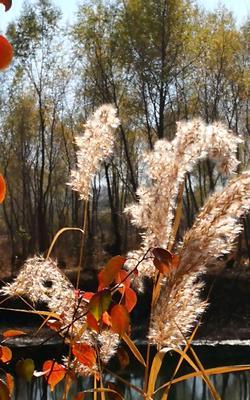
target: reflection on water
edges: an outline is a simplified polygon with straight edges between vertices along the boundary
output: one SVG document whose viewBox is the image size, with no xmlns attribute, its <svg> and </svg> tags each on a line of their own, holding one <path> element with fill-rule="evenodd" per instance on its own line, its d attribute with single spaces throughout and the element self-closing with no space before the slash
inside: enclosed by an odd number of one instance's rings
<svg viewBox="0 0 250 400">
<path fill-rule="evenodd" d="M 211 377 L 212 382 L 223 400 L 250 400 L 250 372 L 242 372 L 240 373 L 232 373 L 223 375 L 219 375 Z M 170 398 L 173 400 L 209 400 L 214 398 L 211 395 L 205 382 L 197 378 L 195 378 L 187 381 L 187 382 L 178 384 L 174 389 L 174 394 Z"/>
<path fill-rule="evenodd" d="M 217 366 L 239 364 L 250 364 L 250 347 L 242 346 L 219 346 L 215 347 L 205 346 L 199 346 L 196 350 L 199 357 L 207 368 Z M 250 371 L 211 376 L 210 379 L 223 400 L 250 400 Z M 36 378 L 30 383 L 26 383 L 20 379 L 16 379 L 13 400 L 62 400 L 64 389 L 64 382 L 59 383 L 52 394 L 42 378 Z M 213 399 L 205 382 L 200 378 L 194 378 L 171 386 L 168 400 L 208 400 Z M 122 373 L 122 377 L 137 387 L 143 388 L 143 368 L 133 361 L 133 357 L 131 357 L 131 362 L 128 371 Z M 143 398 L 139 393 L 117 380 L 110 374 L 106 374 L 104 378 L 104 383 L 107 388 L 108 382 L 113 382 L 126 400 L 138 400 Z M 170 354 L 166 358 L 159 375 L 156 387 L 160 386 L 169 380 L 176 365 L 177 358 Z M 68 400 L 72 400 L 77 392 L 92 388 L 94 383 L 91 378 L 86 379 L 80 379 L 72 385 Z M 119 367 L 114 361 L 110 368 L 120 376 L 122 371 L 118 371 Z M 181 375 L 191 372 L 190 368 L 186 364 L 181 371 Z M 153 397 L 157 400 L 162 398 L 163 390 Z M 84 397 L 84 400 L 93 399 L 93 393 Z"/>
<path fill-rule="evenodd" d="M 223 400 L 250 400 L 250 372 L 241 372 L 239 373 L 233 373 L 222 375 L 217 375 L 210 378 L 212 382 Z M 54 393 L 51 394 L 50 390 L 45 386 L 43 380 L 39 378 L 28 384 L 21 381 L 16 382 L 15 400 L 62 400 L 64 387 L 63 383 L 58 384 L 55 389 Z M 169 400 L 208 400 L 213 399 L 205 382 L 198 378 L 194 378 L 172 386 L 169 396 Z M 116 383 L 117 387 L 126 400 L 141 400 L 142 396 L 134 390 L 117 383 L 116 381 L 109 376 L 107 379 Z M 91 382 L 83 382 L 79 381 L 74 384 L 68 398 L 69 400 L 73 398 L 76 393 L 85 389 L 91 387 Z M 142 387 L 143 383 L 143 378 L 133 375 L 132 373 L 130 382 L 139 387 Z M 162 392 L 154 397 L 154 399 L 161 399 Z M 94 395 L 90 394 L 85 399 L 92 399 Z"/>
</svg>

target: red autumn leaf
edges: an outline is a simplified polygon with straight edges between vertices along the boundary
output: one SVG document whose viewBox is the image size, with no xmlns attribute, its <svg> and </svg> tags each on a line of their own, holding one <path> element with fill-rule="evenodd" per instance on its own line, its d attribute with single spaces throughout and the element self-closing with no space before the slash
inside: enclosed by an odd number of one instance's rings
<svg viewBox="0 0 250 400">
<path fill-rule="evenodd" d="M 6 382 L 6 384 L 8 388 L 10 394 L 11 396 L 14 390 L 14 379 L 12 375 L 8 373 L 7 372 L 5 376 Z"/>
<path fill-rule="evenodd" d="M 103 312 L 107 311 L 110 305 L 112 299 L 110 290 L 109 289 L 105 289 L 96 293 L 91 299 L 89 303 L 89 311 L 94 317 L 97 321 L 99 321 L 103 313 Z"/>
<path fill-rule="evenodd" d="M 111 320 L 111 318 L 107 311 L 105 311 L 102 316 L 102 322 L 108 326 L 111 326 L 112 325 Z"/>
<path fill-rule="evenodd" d="M 5 10 L 6 12 L 10 9 L 12 4 L 12 0 L 0 0 L 0 4 L 3 4 L 5 6 Z"/>
<path fill-rule="evenodd" d="M 121 336 L 125 333 L 129 331 L 130 320 L 129 315 L 127 310 L 124 306 L 120 304 L 117 304 L 112 307 L 110 315 L 111 316 L 112 330 L 116 333 L 117 333 Z"/>
<path fill-rule="evenodd" d="M 84 300 L 85 302 L 89 303 L 90 299 L 94 296 L 94 293 L 92 292 L 88 292 L 82 291 L 78 289 L 76 291 L 75 289 L 75 294 L 78 299 L 80 298 Z"/>
<path fill-rule="evenodd" d="M 172 253 L 167 250 L 160 248 L 154 248 L 152 251 L 154 258 L 153 262 L 155 266 L 161 273 L 166 275 L 169 274 L 171 267 L 172 257 L 173 257 Z"/>
<path fill-rule="evenodd" d="M 137 297 L 136 293 L 133 289 L 129 288 L 126 288 L 124 298 L 124 304 L 129 313 L 132 311 L 135 306 L 137 302 Z"/>
<path fill-rule="evenodd" d="M 118 348 L 117 353 L 117 354 L 121 368 L 124 369 L 128 366 L 130 361 L 129 356 L 126 350 L 122 348 Z"/>
<path fill-rule="evenodd" d="M 3 400 L 10 400 L 11 398 L 9 390 L 6 384 L 1 380 L 0 381 L 0 399 Z"/>
<path fill-rule="evenodd" d="M 0 362 L 1 360 L 4 364 L 5 363 L 9 362 L 12 358 L 12 352 L 10 348 L 6 346 L 0 346 Z"/>
<path fill-rule="evenodd" d="M 0 35 L 0 70 L 3 69 L 7 68 L 11 62 L 13 57 L 13 48 L 12 46 L 4 36 Z"/>
<path fill-rule="evenodd" d="M 86 343 L 80 343 L 78 344 L 74 344 L 72 347 L 72 352 L 73 354 L 77 359 L 79 361 L 84 365 L 85 365 L 90 368 L 92 368 L 96 363 L 96 353 L 94 349 Z"/>
<path fill-rule="evenodd" d="M 65 377 L 66 371 L 64 366 L 52 360 L 48 360 L 44 362 L 43 367 L 43 371 L 45 372 L 45 376 L 47 380 L 47 382 L 51 389 L 51 391 L 53 391 L 56 385 Z"/>
<path fill-rule="evenodd" d="M 89 302 L 94 295 L 94 293 L 92 292 L 84 292 L 81 297 L 86 301 Z"/>
<path fill-rule="evenodd" d="M 126 260 L 125 258 L 118 255 L 110 259 L 106 266 L 104 268 L 98 275 L 98 276 L 100 287 L 106 287 L 110 285 L 115 279 L 119 271 L 120 271 Z"/>
<path fill-rule="evenodd" d="M 5 331 L 4 331 L 2 335 L 3 335 L 4 338 L 8 338 L 24 335 L 28 334 L 27 333 L 23 331 L 19 330 L 7 330 Z"/>
<path fill-rule="evenodd" d="M 129 272 L 125 270 L 120 270 L 116 277 L 115 282 L 116 280 L 116 284 L 120 284 L 122 281 L 122 286 L 123 287 L 119 288 L 120 293 L 123 295 L 126 289 L 130 287 L 130 278 L 126 276 L 128 276 Z"/>
<path fill-rule="evenodd" d="M 99 326 L 97 321 L 93 315 L 89 312 L 87 315 L 87 322 L 88 328 L 89 328 L 97 332 L 99 332 Z"/>
<path fill-rule="evenodd" d="M 6 185 L 5 180 L 1 174 L 0 175 L 0 204 L 4 201 L 6 194 Z"/>
</svg>

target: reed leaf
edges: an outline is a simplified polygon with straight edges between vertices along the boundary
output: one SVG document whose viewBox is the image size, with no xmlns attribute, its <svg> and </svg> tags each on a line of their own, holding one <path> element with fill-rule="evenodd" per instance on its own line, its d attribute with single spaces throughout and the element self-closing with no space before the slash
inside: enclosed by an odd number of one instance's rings
<svg viewBox="0 0 250 400">
<path fill-rule="evenodd" d="M 182 376 L 174 379 L 165 383 L 155 390 L 154 395 L 161 390 L 169 386 L 169 385 L 178 383 L 194 377 L 202 377 L 204 373 L 207 375 L 213 375 L 229 373 L 233 372 L 248 371 L 250 370 L 250 365 L 231 365 L 233 366 L 228 366 L 218 367 L 206 369 L 203 371 L 196 371 Z"/>
<path fill-rule="evenodd" d="M 163 360 L 165 356 L 171 349 L 166 349 L 166 351 L 159 351 L 154 357 L 153 361 L 151 365 L 149 377 L 147 392 L 148 397 L 151 397 L 154 392 L 156 381 L 160 370 L 162 365 Z"/>
<path fill-rule="evenodd" d="M 55 235 L 50 245 L 46 258 L 48 260 L 50 256 L 55 244 L 58 239 L 64 232 L 69 231 L 76 231 L 81 232 L 84 237 L 84 230 L 80 228 L 69 227 L 65 227 L 61 229 L 55 234 Z"/>
<path fill-rule="evenodd" d="M 193 340 L 199 327 L 199 324 L 197 324 L 192 333 L 189 339 L 187 339 L 185 348 L 184 348 L 183 352 L 185 355 L 190 347 L 191 343 Z M 173 374 L 172 379 L 174 379 L 174 378 L 178 372 L 184 359 L 183 354 L 182 354 L 178 361 L 178 363 Z M 165 390 L 161 400 L 167 400 L 169 390 L 171 386 L 170 384 L 170 386 L 165 389 L 167 390 Z"/>
<path fill-rule="evenodd" d="M 54 318 L 58 320 L 61 320 L 61 317 L 57 314 L 53 312 L 49 311 L 45 311 L 27 310 L 20 309 L 6 308 L 0 307 L 0 310 L 5 310 L 16 312 L 20 312 L 25 313 L 32 314 L 49 317 L 50 318 Z"/>
<path fill-rule="evenodd" d="M 84 394 L 89 393 L 93 393 L 94 395 L 100 393 L 101 395 L 107 393 L 112 393 L 116 395 L 120 400 L 124 400 L 124 398 L 116 391 L 112 389 L 106 388 L 96 388 L 92 389 L 87 389 L 82 392 L 79 392 Z"/>
<path fill-rule="evenodd" d="M 126 333 L 122 335 L 122 338 L 126 344 L 127 344 L 131 351 L 139 362 L 145 367 L 146 367 L 146 364 L 144 359 L 142 355 L 139 350 L 135 344 Z"/>
</svg>

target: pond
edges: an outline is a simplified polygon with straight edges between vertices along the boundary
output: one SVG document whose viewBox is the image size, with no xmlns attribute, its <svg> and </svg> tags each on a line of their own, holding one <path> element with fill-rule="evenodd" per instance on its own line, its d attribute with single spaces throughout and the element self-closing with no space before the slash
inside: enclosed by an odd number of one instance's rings
<svg viewBox="0 0 250 400">
<path fill-rule="evenodd" d="M 227 365 L 237 365 L 250 364 L 250 340 L 241 340 L 249 338 L 249 282 L 236 281 L 232 284 L 223 278 L 214 282 L 214 292 L 219 300 L 212 303 L 209 322 L 199 327 L 200 341 L 194 342 L 194 348 L 205 368 L 209 368 Z M 33 336 L 41 322 L 41 317 L 21 313 L 9 311 L 13 308 L 25 308 L 22 301 L 19 305 L 15 299 L 15 302 L 4 303 L 6 309 L 0 311 L 0 333 L 7 329 L 22 329 L 30 334 L 17 338 L 9 343 L 13 350 L 13 361 L 10 365 L 9 370 L 15 377 L 15 391 L 12 400 L 62 400 L 64 388 L 64 382 L 57 384 L 54 393 L 50 392 L 43 378 L 34 378 L 29 384 L 15 375 L 15 364 L 21 358 L 32 358 L 35 362 L 36 370 L 41 370 L 44 361 L 55 358 L 60 361 L 62 354 L 67 354 L 67 350 L 63 347 L 55 336 L 50 341 L 46 341 L 46 332 L 37 336 Z M 115 384 L 121 394 L 127 399 L 139 400 L 143 398 L 137 391 L 130 388 L 111 374 L 115 373 L 137 387 L 142 388 L 144 372 L 132 354 L 130 354 L 130 363 L 125 371 L 120 370 L 119 363 L 114 358 L 108 367 L 111 373 L 106 371 L 104 378 L 106 386 L 110 382 Z M 211 376 L 211 380 L 223 400 L 250 400 L 250 372 L 245 371 L 219 375 Z M 208 400 L 212 399 L 209 389 L 201 378 L 193 378 L 172 386 L 167 400 Z M 133 315 L 134 337 L 138 338 L 138 344 L 141 352 L 145 355 L 145 347 L 142 340 L 145 336 L 148 314 L 146 306 L 146 301 L 143 297 L 139 302 L 138 312 Z M 179 359 L 173 354 L 166 354 L 156 387 L 160 386 L 170 379 Z M 72 400 L 77 392 L 93 387 L 93 379 L 80 379 L 74 383 L 67 400 Z M 185 362 L 179 374 L 182 375 L 192 372 Z M 231 291 L 231 286 L 235 289 L 235 283 L 239 284 L 239 290 Z M 85 399 L 93 399 L 93 393 L 85 397 Z M 154 399 L 161 399 L 162 391 Z M 221 340 L 228 337 L 238 340 Z M 213 338 L 213 340 L 202 340 L 201 338 Z M 230 295 L 226 292 L 226 288 L 230 288 Z M 49 329 L 48 334 L 51 338 L 51 333 Z M 230 317 L 237 316 L 235 320 Z M 109 400 L 107 395 L 105 400 Z"/>
<path fill-rule="evenodd" d="M 218 366 L 238 364 L 250 364 L 250 341 L 235 342 L 231 341 L 225 341 L 220 344 L 206 341 L 206 344 L 202 342 L 198 342 L 194 344 L 195 351 L 202 362 L 204 367 L 208 368 Z M 109 371 L 104 374 L 105 385 L 114 385 L 125 399 L 138 400 L 143 398 L 135 389 L 126 386 L 123 382 L 119 381 L 113 374 L 118 375 L 135 386 L 141 388 L 143 387 L 143 368 L 139 366 L 131 354 L 129 365 L 125 371 L 119 370 L 119 365 L 115 359 L 109 364 Z M 223 400 L 246 400 L 250 399 L 250 372 L 247 371 L 231 373 L 211 376 L 211 380 Z M 30 383 L 24 382 L 21 378 L 15 377 L 15 392 L 13 396 L 13 400 L 62 400 L 64 388 L 64 383 L 63 381 L 57 385 L 52 394 L 42 378 L 33 378 Z M 196 377 L 180 383 L 173 385 L 169 393 L 168 400 L 208 400 L 213 399 L 205 382 L 201 379 Z M 43 361 L 54 356 L 58 357 L 60 352 L 64 350 L 59 345 L 53 345 L 36 346 L 29 348 L 16 348 L 18 357 L 22 356 L 34 358 L 37 369 L 41 368 Z M 156 386 L 158 387 L 169 380 L 178 360 L 174 354 L 166 354 Z M 68 399 L 71 400 L 77 392 L 92 388 L 93 384 L 92 378 L 85 378 L 73 383 Z M 193 371 L 184 363 L 179 375 L 182 375 Z M 153 397 L 156 399 L 161 399 L 162 391 Z M 93 399 L 93 394 L 89 394 L 83 399 Z M 145 346 L 139 346 L 143 354 L 145 351 Z M 110 399 L 107 395 L 105 399 Z"/>
</svg>

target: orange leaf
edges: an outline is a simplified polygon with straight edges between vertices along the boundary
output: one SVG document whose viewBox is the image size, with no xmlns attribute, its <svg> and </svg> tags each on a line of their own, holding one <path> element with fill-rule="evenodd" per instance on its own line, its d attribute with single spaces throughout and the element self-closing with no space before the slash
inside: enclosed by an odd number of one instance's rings
<svg viewBox="0 0 250 400">
<path fill-rule="evenodd" d="M 4 338 L 8 338 L 24 335 L 28 334 L 27 333 L 23 331 L 19 330 L 8 330 L 4 332 L 2 333 L 4 334 L 2 334 Z"/>
<path fill-rule="evenodd" d="M 123 296 L 127 287 L 128 289 L 130 286 L 130 280 L 129 276 L 127 279 L 129 272 L 125 270 L 121 270 L 118 272 L 115 282 L 116 280 L 116 284 L 120 284 L 122 281 L 122 286 L 124 287 L 119 288 L 119 291 Z"/>
<path fill-rule="evenodd" d="M 130 361 L 129 356 L 126 350 L 122 348 L 119 348 L 117 351 L 117 353 L 120 365 L 122 369 L 124 369 L 128 366 Z"/>
<path fill-rule="evenodd" d="M 6 194 L 6 185 L 5 180 L 1 174 L 0 175 L 0 204 L 4 201 Z"/>
<path fill-rule="evenodd" d="M 94 295 L 94 293 L 92 292 L 86 292 L 79 289 L 75 290 L 76 299 L 77 298 L 81 298 L 87 302 L 91 301 L 90 300 Z"/>
<path fill-rule="evenodd" d="M 1 380 L 0 381 L 0 399 L 3 400 L 10 400 L 11 396 L 10 398 L 10 393 L 8 388 L 6 384 Z"/>
<path fill-rule="evenodd" d="M 111 312 L 111 316 L 112 330 L 116 333 L 117 333 L 121 336 L 125 333 L 129 331 L 130 318 L 127 310 L 123 305 L 117 304 L 112 307 Z"/>
<path fill-rule="evenodd" d="M 87 320 L 88 328 L 89 328 L 96 331 L 97 332 L 99 332 L 99 326 L 97 321 L 93 315 L 89 312 L 87 315 Z"/>
<path fill-rule="evenodd" d="M 14 379 L 12 375 L 8 373 L 7 372 L 5 377 L 6 379 L 6 384 L 8 388 L 10 395 L 13 393 L 14 389 Z"/>
<path fill-rule="evenodd" d="M 47 382 L 51 389 L 51 391 L 53 391 L 56 385 L 65 377 L 66 371 L 64 366 L 52 360 L 48 360 L 44 362 L 43 366 L 43 370 L 45 373 L 45 377 L 46 375 Z"/>
<path fill-rule="evenodd" d="M 122 270 L 121 269 L 117 275 L 116 280 L 117 285 L 123 281 L 123 285 L 126 287 L 130 287 L 130 279 L 131 278 L 127 277 L 129 273 L 129 271 L 127 271 L 123 269 Z"/>
<path fill-rule="evenodd" d="M 125 258 L 118 255 L 110 259 L 106 266 L 105 267 L 98 275 L 99 283 L 101 287 L 106 287 L 110 285 L 115 279 L 119 271 L 120 271 L 126 260 Z"/>
<path fill-rule="evenodd" d="M 77 359 L 79 361 L 83 364 L 91 368 L 96 364 L 96 354 L 95 350 L 86 343 L 80 343 L 78 344 L 74 344 L 72 347 L 72 352 L 73 354 Z"/>
<path fill-rule="evenodd" d="M 89 302 L 94 295 L 94 293 L 92 292 L 84 292 L 81 296 L 85 301 Z"/>
<path fill-rule="evenodd" d="M 4 364 L 5 363 L 9 362 L 12 358 L 12 352 L 10 348 L 6 346 L 0 346 L 0 362 L 1 360 Z"/>
<path fill-rule="evenodd" d="M 131 312 L 135 306 L 137 302 L 137 297 L 136 293 L 133 289 L 129 288 L 126 288 L 125 292 L 124 301 L 125 299 L 124 304 L 125 306 L 129 313 L 130 312 Z"/>
<path fill-rule="evenodd" d="M 13 50 L 12 46 L 4 36 L 0 35 L 0 70 L 3 69 L 7 68 L 11 62 L 13 57 Z"/>
<path fill-rule="evenodd" d="M 12 2 L 12 0 L 0 0 L 0 5 L 1 3 L 5 6 L 5 10 L 6 12 L 11 8 Z"/>
<path fill-rule="evenodd" d="M 96 320 L 99 321 L 103 313 L 103 312 L 107 311 L 110 305 L 112 299 L 110 290 L 109 289 L 105 289 L 96 293 L 91 299 L 89 303 L 89 310 Z"/>
<path fill-rule="evenodd" d="M 107 311 L 105 311 L 102 316 L 102 322 L 108 326 L 111 326 L 112 325 L 111 320 L 111 318 Z"/>
<path fill-rule="evenodd" d="M 173 257 L 172 253 L 167 250 L 160 248 L 154 248 L 152 251 L 154 258 L 153 262 L 155 266 L 161 273 L 166 275 L 169 274 L 171 266 L 172 258 Z"/>
</svg>

